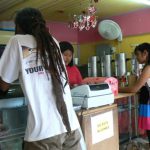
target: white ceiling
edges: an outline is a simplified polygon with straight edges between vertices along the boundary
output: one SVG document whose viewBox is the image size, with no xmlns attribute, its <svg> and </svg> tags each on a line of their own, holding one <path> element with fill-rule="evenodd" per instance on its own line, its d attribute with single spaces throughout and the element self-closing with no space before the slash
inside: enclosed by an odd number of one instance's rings
<svg viewBox="0 0 150 150">
<path fill-rule="evenodd" d="M 1 13 L 0 17 L 0 21 L 11 20 L 17 10 L 26 7 L 34 7 L 40 9 L 43 14 L 46 20 L 55 21 L 67 21 L 71 19 L 74 14 L 80 14 L 84 11 L 86 10 L 90 3 L 91 1 L 95 6 L 97 10 L 96 16 L 97 15 L 99 19 L 108 17 L 122 14 L 142 9 L 150 7 L 148 5 L 139 3 L 136 3 L 135 0 L 100 0 L 96 3 L 92 0 L 0 0 L 0 13 Z"/>
</svg>

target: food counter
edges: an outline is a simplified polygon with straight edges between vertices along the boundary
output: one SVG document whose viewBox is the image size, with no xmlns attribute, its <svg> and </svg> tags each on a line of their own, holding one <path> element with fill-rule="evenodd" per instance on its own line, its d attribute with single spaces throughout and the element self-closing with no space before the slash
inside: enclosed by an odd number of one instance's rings
<svg viewBox="0 0 150 150">
<path fill-rule="evenodd" d="M 133 93 L 119 93 L 115 98 L 115 104 L 102 106 L 100 107 L 93 108 L 87 109 L 82 109 L 76 113 L 79 119 L 87 147 L 87 150 L 100 150 L 98 149 L 105 150 L 119 150 L 119 143 L 132 139 L 132 137 L 137 136 L 137 94 Z M 108 135 L 108 136 L 103 135 L 103 134 L 107 134 L 107 130 L 109 130 Z M 124 118 L 126 114 L 127 118 Z M 100 130 L 104 128 L 104 131 Z M 125 134 L 123 131 L 125 128 Z M 111 117 L 112 119 L 112 125 L 111 122 Z M 123 120 L 126 122 L 121 122 Z M 100 137 L 103 136 L 104 138 Z M 106 115 L 109 114 L 108 116 Z M 121 128 L 124 127 L 123 129 Z"/>
<path fill-rule="evenodd" d="M 127 112 L 130 117 L 128 122 L 126 122 L 127 126 L 129 125 L 130 128 L 130 135 L 128 131 L 127 138 L 128 139 L 132 138 L 132 134 L 131 133 L 133 133 L 132 126 L 132 113 L 133 104 L 135 104 L 135 100 L 136 94 L 132 93 L 119 93 L 115 98 L 115 104 L 102 106 L 100 107 L 93 108 L 87 109 L 82 109 L 79 111 L 77 111 L 77 115 L 79 119 L 87 147 L 87 150 L 99 150 L 99 148 L 102 150 L 119 150 L 119 137 L 118 120 L 120 113 L 122 113 L 125 108 L 127 108 Z M 19 85 L 12 85 L 6 97 L 0 97 L 0 149 L 5 150 L 9 149 L 14 150 L 21 150 L 22 140 L 23 138 L 26 125 L 27 113 L 27 108 L 24 97 Z M 126 99 L 126 103 L 122 102 L 122 101 L 125 97 Z"/>
<path fill-rule="evenodd" d="M 137 120 L 138 116 L 138 94 L 134 93 L 119 93 L 118 96 L 115 96 L 115 102 L 118 106 L 118 112 L 119 130 L 119 139 L 120 143 L 123 142 L 130 140 L 133 138 L 138 136 L 138 124 Z"/>
<path fill-rule="evenodd" d="M 121 99 L 122 98 L 126 98 L 134 96 L 136 96 L 136 93 L 119 93 L 117 94 L 119 95 L 115 96 L 115 100 Z"/>
</svg>

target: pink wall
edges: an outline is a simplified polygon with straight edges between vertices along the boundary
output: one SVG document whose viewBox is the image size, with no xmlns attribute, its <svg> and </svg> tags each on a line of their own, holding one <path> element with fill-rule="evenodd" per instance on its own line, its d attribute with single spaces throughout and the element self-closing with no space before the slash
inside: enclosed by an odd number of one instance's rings
<svg viewBox="0 0 150 150">
<path fill-rule="evenodd" d="M 142 9 L 144 10 L 134 12 L 132 13 L 125 14 L 120 16 L 112 17 L 111 19 L 117 22 L 120 26 L 122 30 L 123 34 L 123 36 L 137 35 L 146 33 L 150 33 L 150 9 Z"/>
<path fill-rule="evenodd" d="M 141 34 L 150 33 L 150 9 L 144 9 L 142 10 L 133 12 L 122 15 L 112 17 L 106 19 L 110 19 L 118 23 L 121 28 L 123 35 L 124 36 L 137 35 Z M 78 33 L 78 39 L 79 43 L 86 43 L 90 42 L 97 41 L 101 40 L 102 38 L 99 34 L 97 28 L 97 26 L 93 32 L 93 30 L 81 32 Z"/>
<path fill-rule="evenodd" d="M 59 41 L 63 41 L 62 40 L 66 41 L 75 42 L 75 44 L 78 40 L 78 37 L 77 30 L 68 28 L 68 24 L 67 23 L 55 22 L 47 22 L 47 25 L 49 29 L 51 34 Z"/>
<path fill-rule="evenodd" d="M 126 36 L 137 35 L 141 34 L 150 33 L 150 7 L 149 9 L 145 9 L 117 16 L 112 17 L 106 19 L 110 19 L 118 23 L 121 28 L 124 37 Z M 99 34 L 97 28 L 97 27 L 93 29 L 92 28 L 88 31 L 82 30 L 84 31 L 76 31 L 78 30 L 68 28 L 68 27 L 67 23 L 53 22 L 48 22 L 47 24 L 50 30 L 50 31 L 55 38 L 60 41 L 62 40 L 66 40 L 72 42 L 81 43 L 85 43 L 98 41 L 102 40 L 102 38 Z"/>
<path fill-rule="evenodd" d="M 92 28 L 88 31 L 84 30 L 80 31 L 78 31 L 78 43 L 84 43 L 97 41 L 102 40 L 102 38 L 99 34 L 98 31 L 97 27 L 98 29 L 97 25 L 94 29 Z"/>
</svg>

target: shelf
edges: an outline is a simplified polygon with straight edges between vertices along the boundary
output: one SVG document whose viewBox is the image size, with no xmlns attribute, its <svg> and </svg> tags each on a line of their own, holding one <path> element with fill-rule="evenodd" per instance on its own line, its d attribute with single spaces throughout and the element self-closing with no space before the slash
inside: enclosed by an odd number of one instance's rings
<svg viewBox="0 0 150 150">
<path fill-rule="evenodd" d="M 134 109 L 138 109 L 138 105 L 131 105 L 131 107 L 130 109 L 128 104 L 124 105 L 118 105 L 118 112 L 129 111 Z"/>
<path fill-rule="evenodd" d="M 26 128 L 19 128 L 17 129 L 9 131 L 8 129 L 8 133 L 6 130 L 7 133 L 1 136 L 0 137 L 0 143 L 5 142 L 7 142 L 17 138 L 23 138 L 24 137 L 25 129 Z"/>
</svg>

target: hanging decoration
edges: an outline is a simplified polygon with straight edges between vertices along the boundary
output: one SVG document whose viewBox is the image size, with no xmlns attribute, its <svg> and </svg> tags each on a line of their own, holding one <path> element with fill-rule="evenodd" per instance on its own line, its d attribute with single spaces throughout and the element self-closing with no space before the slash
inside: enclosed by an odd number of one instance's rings
<svg viewBox="0 0 150 150">
<path fill-rule="evenodd" d="M 86 11 L 84 11 L 79 15 L 74 14 L 73 17 L 72 21 L 70 22 L 69 23 L 69 27 L 72 28 L 77 29 L 78 27 L 79 31 L 82 31 L 83 29 L 88 30 L 92 27 L 93 28 L 95 28 L 97 24 L 96 8 L 92 3 L 92 1 L 91 1 L 89 6 Z"/>
</svg>

